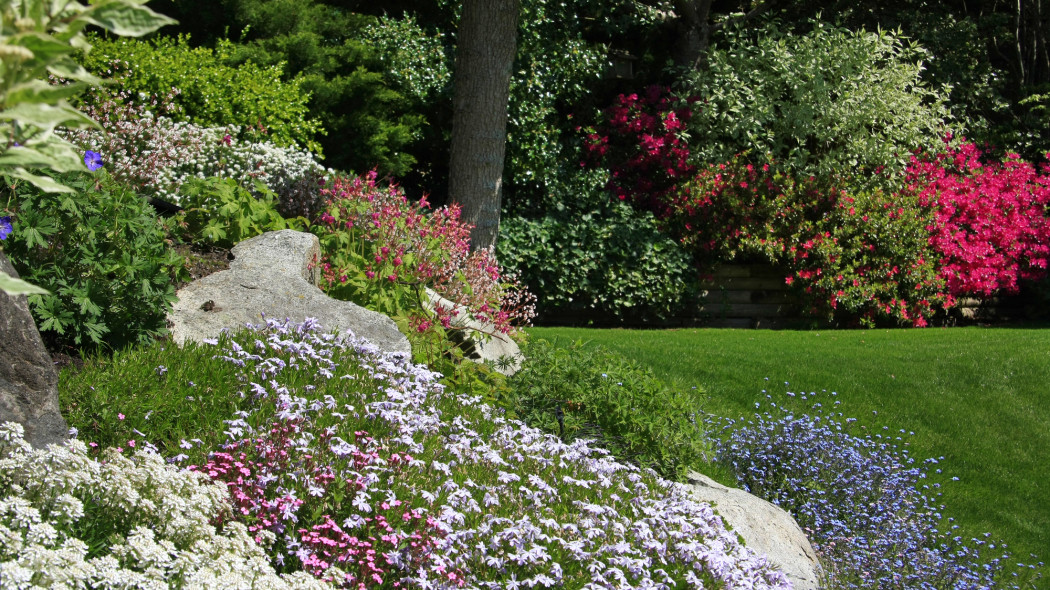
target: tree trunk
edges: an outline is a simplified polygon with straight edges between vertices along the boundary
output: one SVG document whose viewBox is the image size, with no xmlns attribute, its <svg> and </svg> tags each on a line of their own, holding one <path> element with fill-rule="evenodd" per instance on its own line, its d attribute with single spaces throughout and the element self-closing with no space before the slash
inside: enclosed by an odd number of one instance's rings
<svg viewBox="0 0 1050 590">
<path fill-rule="evenodd" d="M 494 247 L 498 235 L 506 138 L 507 109 L 519 14 L 519 0 L 464 0 L 457 36 L 457 54 L 454 75 L 453 122 L 450 152 L 449 187 L 450 202 L 461 204 L 463 221 L 475 226 L 471 234 L 472 250 Z"/>
</svg>

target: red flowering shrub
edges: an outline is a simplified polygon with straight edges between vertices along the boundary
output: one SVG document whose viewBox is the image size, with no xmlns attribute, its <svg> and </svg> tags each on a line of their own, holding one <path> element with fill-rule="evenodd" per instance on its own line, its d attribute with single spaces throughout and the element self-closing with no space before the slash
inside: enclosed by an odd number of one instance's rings
<svg viewBox="0 0 1050 590">
<path fill-rule="evenodd" d="M 330 200 L 327 211 L 312 229 L 320 238 L 323 255 L 319 263 L 322 269 L 321 286 L 331 296 L 368 305 L 375 310 L 408 320 L 414 329 L 424 332 L 437 323 L 448 330 L 457 310 L 439 308 L 434 316 L 421 307 L 424 287 L 429 287 L 453 303 L 463 306 L 475 318 L 492 323 L 498 332 L 506 334 L 515 326 L 528 324 L 534 315 L 534 297 L 501 271 L 491 253 L 487 251 L 470 252 L 470 226 L 461 222 L 458 205 L 430 211 L 426 199 L 411 204 L 397 185 L 377 186 L 376 173 L 372 172 L 364 177 L 337 177 L 321 193 Z"/>
<path fill-rule="evenodd" d="M 606 122 L 595 129 L 587 129 L 585 146 L 591 164 L 603 166 L 612 172 L 608 189 L 621 200 L 625 200 L 659 212 L 664 196 L 674 192 L 678 183 L 690 177 L 696 170 L 688 161 L 690 153 L 685 138 L 685 124 L 691 116 L 691 110 L 687 103 L 670 94 L 670 88 L 651 85 L 641 97 L 637 94 L 620 95 L 614 104 L 605 111 Z"/>
<path fill-rule="evenodd" d="M 666 227 L 709 265 L 739 257 L 764 259 L 787 270 L 785 281 L 802 295 L 811 315 L 868 324 L 884 319 L 923 326 L 939 307 L 952 305 L 936 270 L 926 228 L 933 218 L 910 193 L 888 194 L 876 190 L 849 195 L 832 179 L 794 179 L 769 162 L 756 166 L 740 158 L 705 169 L 667 201 Z"/>
<path fill-rule="evenodd" d="M 917 193 L 920 204 L 935 209 L 935 220 L 929 225 L 930 242 L 939 257 L 939 271 L 953 295 L 991 296 L 998 292 L 1017 293 L 1020 280 L 1046 277 L 1050 252 L 1050 219 L 1046 216 L 1050 202 L 1050 166 L 1044 164 L 1041 175 L 1032 164 L 1020 160 L 1018 154 L 1008 154 L 1005 162 L 982 162 L 982 153 L 973 143 L 965 142 L 936 155 L 922 154 L 913 158 L 907 170 L 910 189 Z"/>
</svg>

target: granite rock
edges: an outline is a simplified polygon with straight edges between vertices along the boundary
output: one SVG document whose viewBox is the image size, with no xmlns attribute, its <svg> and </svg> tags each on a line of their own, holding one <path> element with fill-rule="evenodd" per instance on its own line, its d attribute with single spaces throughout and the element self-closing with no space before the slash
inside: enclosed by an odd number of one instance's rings
<svg viewBox="0 0 1050 590">
<path fill-rule="evenodd" d="M 320 255 L 319 240 L 312 234 L 290 230 L 282 230 L 263 234 L 237 244 L 232 250 L 233 259 L 229 269 L 211 274 L 191 283 L 176 293 L 178 300 L 167 318 L 173 340 L 178 344 L 217 337 L 223 330 L 236 331 L 250 324 L 262 324 L 266 318 L 299 322 L 311 317 L 326 330 L 342 333 L 349 331 L 358 337 L 368 340 L 385 352 L 411 353 L 410 341 L 399 331 L 392 318 L 349 302 L 333 299 L 324 294 L 318 286 L 319 271 L 315 264 Z"/>
<path fill-rule="evenodd" d="M 0 422 L 13 421 L 23 425 L 26 441 L 39 449 L 53 443 L 61 443 L 68 439 L 68 426 L 61 414 L 58 393 L 58 375 L 51 358 L 44 345 L 28 306 L 26 295 L 13 296 L 0 291 Z M 4 253 L 0 251 L 0 269 L 12 276 L 18 276 Z"/>
</svg>

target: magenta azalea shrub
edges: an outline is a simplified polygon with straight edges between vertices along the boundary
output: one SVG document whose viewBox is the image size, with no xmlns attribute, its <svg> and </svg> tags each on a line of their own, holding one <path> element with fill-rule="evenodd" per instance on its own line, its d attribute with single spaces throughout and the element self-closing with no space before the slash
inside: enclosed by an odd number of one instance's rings
<svg viewBox="0 0 1050 590">
<path fill-rule="evenodd" d="M 664 198 L 675 191 L 678 183 L 691 177 L 697 168 L 689 160 L 690 152 L 687 144 L 686 124 L 692 113 L 689 103 L 671 94 L 669 88 L 651 85 L 641 96 L 637 94 L 619 95 L 615 103 L 604 112 L 605 121 L 596 128 L 587 129 L 585 147 L 590 164 L 602 166 L 610 171 L 611 176 L 607 189 L 618 198 L 661 213 Z"/>
<path fill-rule="evenodd" d="M 869 183 L 844 170 L 836 177 L 797 177 L 789 168 L 765 155 L 741 154 L 728 161 L 693 167 L 685 122 L 690 118 L 689 102 L 675 97 L 665 88 L 651 87 L 643 96 L 622 94 L 604 114 L 604 124 L 587 131 L 588 164 L 606 167 L 611 175 L 608 189 L 613 197 L 655 212 L 663 229 L 688 249 L 704 270 L 731 260 L 765 260 L 783 269 L 786 283 L 794 287 L 810 316 L 845 324 L 888 322 L 922 327 L 955 305 L 958 297 L 1017 293 L 1022 282 L 1046 277 L 1050 258 L 1050 166 L 1041 171 L 1010 153 L 1004 162 L 989 162 L 973 144 L 964 142 L 937 154 L 915 155 L 902 178 Z M 899 190 L 847 187 L 903 187 Z M 875 175 L 889 174 L 880 168 L 873 171 Z"/>
<path fill-rule="evenodd" d="M 516 326 L 527 325 L 535 314 L 534 297 L 502 272 L 490 251 L 470 251 L 469 226 L 460 221 L 460 210 L 456 205 L 432 210 L 425 199 L 411 203 L 397 185 L 380 186 L 374 171 L 362 177 L 337 177 L 321 192 L 329 201 L 328 210 L 312 229 L 320 238 L 322 249 L 322 289 L 336 297 L 361 303 L 371 303 L 377 311 L 409 318 L 414 328 L 422 333 L 437 324 L 448 330 L 461 309 L 437 307 L 431 315 L 421 308 L 426 288 L 432 289 L 476 318 L 492 324 L 496 332 L 506 334 Z"/>
<path fill-rule="evenodd" d="M 509 419 L 475 397 L 452 393 L 438 382 L 442 375 L 408 362 L 405 355 L 382 353 L 368 342 L 324 332 L 312 322 L 292 324 L 272 321 L 219 344 L 219 357 L 242 368 L 241 395 L 251 403 L 226 425 L 230 442 L 212 452 L 208 461 L 194 468 L 227 485 L 234 506 L 233 518 L 262 540 L 275 538 L 269 552 L 276 572 L 307 571 L 338 586 L 350 588 L 526 588 L 559 586 L 598 588 L 653 587 L 788 588 L 786 577 L 739 544 L 708 505 L 693 501 L 683 487 L 621 462 L 582 440 L 569 444 Z"/>
<path fill-rule="evenodd" d="M 1020 160 L 1017 154 L 1009 153 L 1003 162 L 988 161 L 974 143 L 963 141 L 937 154 L 923 154 L 913 157 L 908 169 L 908 180 L 912 190 L 918 192 L 920 205 L 933 208 L 936 217 L 929 227 L 931 244 L 939 257 L 939 271 L 952 295 L 989 297 L 999 293 L 1017 293 L 1023 280 L 1037 280 L 1046 277 L 1050 255 L 1050 219 L 1047 215 L 1050 204 L 1050 165 L 1043 164 L 1041 173 L 1030 163 Z"/>
</svg>

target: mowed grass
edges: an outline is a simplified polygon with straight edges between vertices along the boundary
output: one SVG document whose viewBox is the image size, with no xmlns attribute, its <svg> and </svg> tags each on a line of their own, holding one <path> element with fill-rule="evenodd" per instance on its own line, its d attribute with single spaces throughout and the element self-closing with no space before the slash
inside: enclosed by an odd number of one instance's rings
<svg viewBox="0 0 1050 590">
<path fill-rule="evenodd" d="M 765 412 L 769 400 L 795 413 L 809 410 L 813 402 L 789 396 L 785 392 L 837 392 L 838 410 L 867 429 L 902 436 L 915 460 L 944 457 L 942 475 L 931 474 L 931 482 L 942 482 L 944 515 L 954 517 L 964 533 L 975 537 L 985 532 L 1002 541 L 1019 560 L 1030 563 L 1029 553 L 1050 560 L 1050 329 L 966 327 L 913 330 L 780 331 L 701 329 L 655 330 L 605 330 L 565 328 L 533 328 L 530 336 L 567 343 L 578 339 L 609 348 L 652 368 L 658 376 L 681 387 L 700 385 L 710 394 L 704 411 L 720 416 L 745 419 L 754 415 L 757 402 Z M 830 396 L 821 399 L 826 410 L 832 406 Z M 1049 580 L 1042 579 L 1039 587 L 1048 587 Z"/>
</svg>

